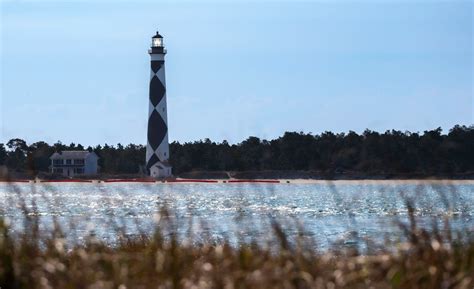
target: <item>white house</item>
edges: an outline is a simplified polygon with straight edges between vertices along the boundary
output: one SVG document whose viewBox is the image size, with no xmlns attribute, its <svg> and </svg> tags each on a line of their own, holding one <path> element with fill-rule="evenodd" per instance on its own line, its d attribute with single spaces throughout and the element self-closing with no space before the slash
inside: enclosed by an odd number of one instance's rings
<svg viewBox="0 0 474 289">
<path fill-rule="evenodd" d="M 80 175 L 92 175 L 97 174 L 98 170 L 98 160 L 99 158 L 95 152 L 83 151 L 64 151 L 60 152 L 56 152 L 50 157 L 51 163 L 50 170 L 51 168 L 51 173 L 70 177 Z"/>
<path fill-rule="evenodd" d="M 162 178 L 171 176 L 171 172 L 172 168 L 170 164 L 166 161 L 167 162 L 159 162 L 154 165 L 150 168 L 150 176 L 157 178 Z"/>
</svg>

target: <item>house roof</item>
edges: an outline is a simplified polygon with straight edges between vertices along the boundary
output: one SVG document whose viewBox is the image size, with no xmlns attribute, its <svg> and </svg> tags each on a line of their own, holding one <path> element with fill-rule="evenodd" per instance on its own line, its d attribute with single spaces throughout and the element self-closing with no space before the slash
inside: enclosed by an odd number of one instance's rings
<svg viewBox="0 0 474 289">
<path fill-rule="evenodd" d="M 168 161 L 162 161 L 164 162 L 159 162 L 152 166 L 156 166 L 160 168 L 161 169 L 165 168 L 166 167 L 171 168 L 171 166 Z"/>
<path fill-rule="evenodd" d="M 51 155 L 50 159 L 85 159 L 89 154 L 93 154 L 97 156 L 95 153 L 96 152 L 82 151 L 64 151 L 60 152 L 56 152 L 52 155 Z"/>
</svg>

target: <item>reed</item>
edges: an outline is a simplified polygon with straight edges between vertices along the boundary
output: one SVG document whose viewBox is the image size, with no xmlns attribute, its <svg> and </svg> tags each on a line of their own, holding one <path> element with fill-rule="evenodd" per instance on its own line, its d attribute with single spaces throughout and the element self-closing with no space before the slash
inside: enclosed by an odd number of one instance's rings
<svg viewBox="0 0 474 289">
<path fill-rule="evenodd" d="M 208 288 L 238 289 L 291 288 L 447 288 L 474 289 L 474 239 L 464 232 L 453 232 L 449 227 L 449 221 L 442 230 L 435 226 L 429 230 L 418 227 L 412 206 L 408 202 L 409 224 L 400 224 L 404 232 L 406 241 L 394 247 L 388 244 L 386 248 L 367 255 L 354 250 L 335 249 L 321 253 L 306 239 L 298 237 L 292 238 L 288 237 L 278 222 L 271 222 L 271 230 L 274 241 L 272 246 L 266 246 L 256 243 L 234 245 L 225 240 L 219 243 L 196 244 L 179 238 L 173 220 L 165 209 L 160 212 L 161 217 L 152 234 L 142 234 L 130 237 L 117 229 L 117 243 L 111 245 L 90 235 L 81 245 L 68 243 L 60 225 L 56 220 L 52 229 L 45 231 L 40 230 L 40 216 L 31 213 L 24 207 L 24 225 L 22 230 L 14 230 L 5 218 L 0 217 L 0 289 L 70 288 L 113 289 L 138 288 L 187 288 L 191 289 Z"/>
</svg>

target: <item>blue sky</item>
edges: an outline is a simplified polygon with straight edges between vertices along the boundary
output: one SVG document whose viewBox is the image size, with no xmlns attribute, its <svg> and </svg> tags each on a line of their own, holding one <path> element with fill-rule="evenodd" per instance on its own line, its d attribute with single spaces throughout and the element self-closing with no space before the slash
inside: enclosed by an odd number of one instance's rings
<svg viewBox="0 0 474 289">
<path fill-rule="evenodd" d="M 164 35 L 168 52 L 166 60 L 169 134 L 170 140 L 191 141 L 208 137 L 216 141 L 238 142 L 251 135 L 269 139 L 280 136 L 286 131 L 300 131 L 318 133 L 328 130 L 338 132 L 393 129 L 419 131 L 440 127 L 446 130 L 456 124 L 474 124 L 473 83 L 473 1 L 420 2 L 404 1 L 303 1 L 253 2 L 247 1 L 203 2 L 51 1 L 6 1 L 1 3 L 1 142 L 17 136 L 31 142 L 42 140 L 49 142 L 81 143 L 85 145 L 127 143 L 145 144 L 148 106 L 149 56 L 147 52 L 151 37 L 157 29 Z"/>
</svg>

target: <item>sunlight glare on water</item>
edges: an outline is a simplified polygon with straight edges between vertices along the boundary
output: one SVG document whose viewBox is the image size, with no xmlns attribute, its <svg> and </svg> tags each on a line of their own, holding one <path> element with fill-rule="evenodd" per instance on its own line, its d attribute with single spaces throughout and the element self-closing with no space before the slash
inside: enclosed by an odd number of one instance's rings
<svg viewBox="0 0 474 289">
<path fill-rule="evenodd" d="M 128 233 L 151 232 L 154 225 L 153 217 L 163 206 L 170 210 L 177 221 L 179 233 L 185 235 L 191 225 L 196 241 L 206 238 L 220 239 L 241 237 L 245 240 L 260 239 L 268 235 L 270 219 L 275 219 L 282 223 L 286 233 L 291 236 L 298 234 L 298 225 L 302 225 L 307 235 L 314 239 L 319 246 L 325 247 L 336 242 L 348 245 L 366 240 L 383 241 L 386 237 L 395 241 L 402 237 L 396 222 L 407 220 L 406 200 L 412 200 L 416 208 L 416 215 L 420 225 L 430 227 L 435 222 L 441 223 L 448 216 L 452 226 L 456 229 L 474 231 L 474 184 L 431 184 L 419 185 L 408 182 L 335 182 L 331 183 L 300 184 L 177 184 L 103 183 L 99 184 L 79 183 L 33 184 L 0 184 L 0 213 L 9 218 L 16 227 L 21 226 L 22 215 L 20 207 L 22 199 L 30 211 L 36 203 L 36 214 L 42 216 L 42 227 L 51 226 L 51 217 L 56 217 L 65 228 L 72 219 L 76 223 L 75 232 L 79 239 L 89 232 L 92 224 L 96 235 L 105 239 L 112 239 L 116 232 L 111 223 L 126 227 Z"/>
</svg>

